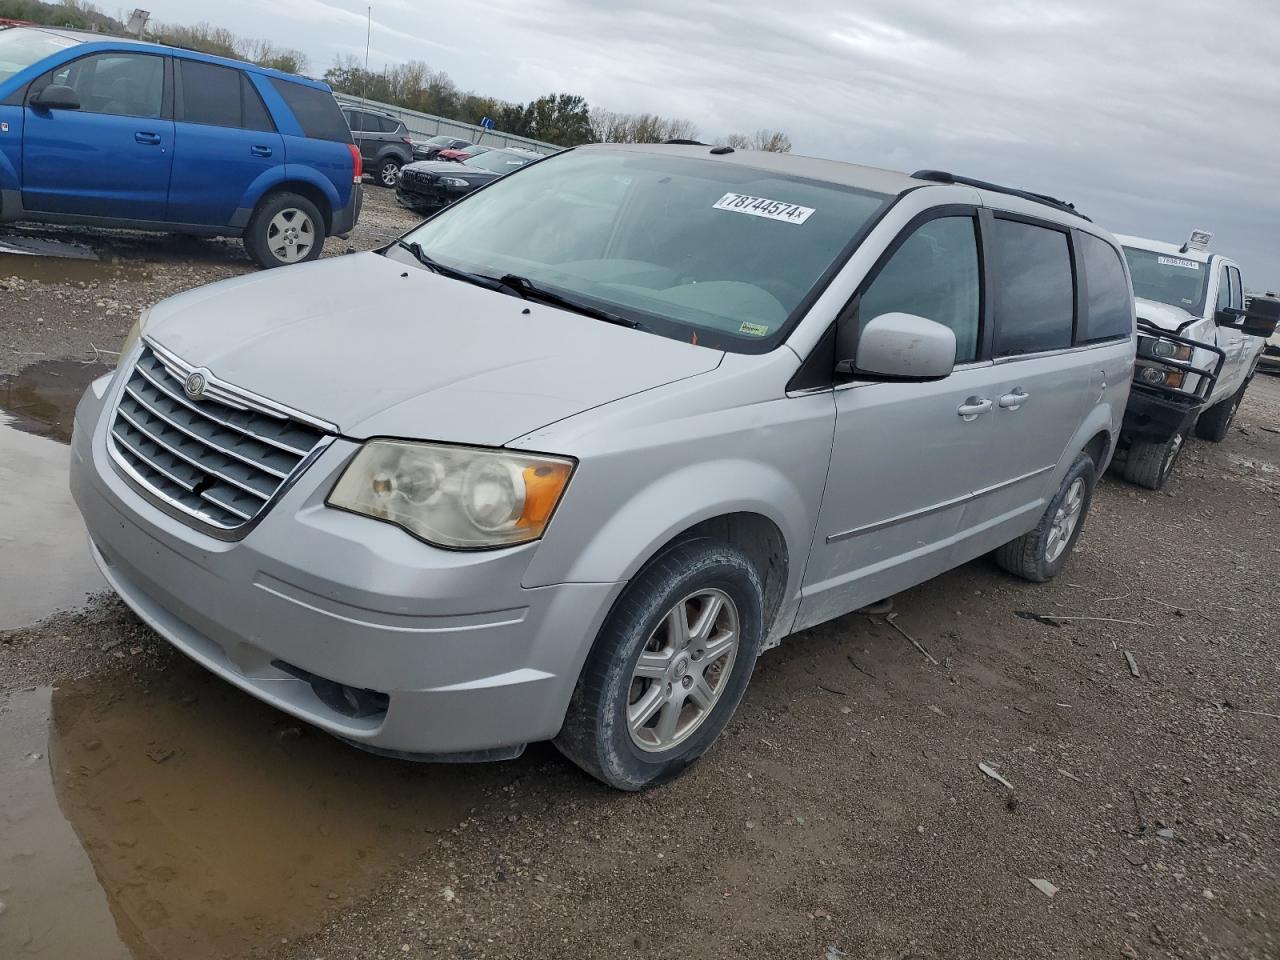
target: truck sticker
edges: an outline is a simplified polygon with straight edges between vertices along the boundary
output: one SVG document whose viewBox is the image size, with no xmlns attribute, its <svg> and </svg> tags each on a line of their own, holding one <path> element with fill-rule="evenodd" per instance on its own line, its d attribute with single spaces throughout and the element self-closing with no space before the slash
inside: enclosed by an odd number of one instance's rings
<svg viewBox="0 0 1280 960">
<path fill-rule="evenodd" d="M 769 330 L 769 326 L 743 321 L 740 326 L 739 332 L 745 334 L 750 334 L 756 336 L 763 336 L 767 334 Z"/>
<path fill-rule="evenodd" d="M 1199 262 L 1193 260 L 1170 256 L 1157 256 L 1158 264 L 1199 271 L 1201 266 Z"/>
<path fill-rule="evenodd" d="M 796 224 L 803 224 L 816 209 L 781 201 L 729 192 L 712 205 L 714 209 L 736 212 Z"/>
</svg>

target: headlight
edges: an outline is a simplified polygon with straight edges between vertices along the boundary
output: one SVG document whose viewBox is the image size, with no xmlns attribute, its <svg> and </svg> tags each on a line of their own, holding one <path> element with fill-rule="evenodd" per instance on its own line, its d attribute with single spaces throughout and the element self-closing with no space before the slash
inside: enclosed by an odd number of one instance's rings
<svg viewBox="0 0 1280 960">
<path fill-rule="evenodd" d="M 562 495 L 574 466 L 573 460 L 513 452 L 391 440 L 367 441 L 345 470 L 328 497 L 327 505 L 397 524 L 419 538 L 439 546 L 458 549 L 495 548 L 540 539 Z"/>
<path fill-rule="evenodd" d="M 126 358 L 130 355 L 145 331 L 151 312 L 151 308 L 147 308 L 140 315 L 128 332 L 121 348 L 117 363 L 117 369 L 123 364 Z"/>
<path fill-rule="evenodd" d="M 1173 359 L 1185 362 L 1192 360 L 1193 350 L 1191 346 L 1147 336 L 1138 336 L 1138 354 L 1164 359 Z"/>
<path fill-rule="evenodd" d="M 438 182 L 442 185 L 453 187 L 465 187 L 469 185 L 468 181 L 462 178 L 446 177 L 438 177 Z"/>
<path fill-rule="evenodd" d="M 1135 372 L 1138 379 L 1147 384 L 1154 386 L 1165 386 L 1173 388 L 1181 388 L 1185 378 L 1183 370 L 1166 369 L 1152 365 L 1139 363 Z"/>
</svg>

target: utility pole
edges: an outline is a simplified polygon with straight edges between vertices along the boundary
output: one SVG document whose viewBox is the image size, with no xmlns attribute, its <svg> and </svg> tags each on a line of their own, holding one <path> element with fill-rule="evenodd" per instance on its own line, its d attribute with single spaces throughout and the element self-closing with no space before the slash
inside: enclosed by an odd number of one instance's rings
<svg viewBox="0 0 1280 960">
<path fill-rule="evenodd" d="M 367 8 L 367 24 L 366 51 L 362 89 L 362 99 L 367 106 L 368 102 L 367 95 L 367 89 L 369 74 L 369 63 L 371 40 L 372 6 L 370 4 Z"/>
</svg>

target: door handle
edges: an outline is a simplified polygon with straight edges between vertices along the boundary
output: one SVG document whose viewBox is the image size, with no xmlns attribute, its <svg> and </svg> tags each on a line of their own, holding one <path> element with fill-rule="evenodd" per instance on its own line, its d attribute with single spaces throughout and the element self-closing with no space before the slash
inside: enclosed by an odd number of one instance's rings
<svg viewBox="0 0 1280 960">
<path fill-rule="evenodd" d="M 251 154 L 256 157 L 268 158 L 272 156 L 272 149 L 266 146 L 256 145 L 251 147 Z"/>
<path fill-rule="evenodd" d="M 149 145 L 159 145 L 162 139 L 159 133 L 140 131 L 135 133 L 135 141 L 140 144 Z"/>
<path fill-rule="evenodd" d="M 1012 410 L 1017 410 L 1022 404 L 1028 400 L 1030 395 L 1026 393 L 1019 387 L 1011 392 L 1000 397 L 998 403 L 1001 408 Z"/>
<path fill-rule="evenodd" d="M 965 421 L 972 421 L 977 417 L 988 412 L 992 409 L 992 403 L 988 398 L 971 397 L 958 407 L 957 412 Z"/>
</svg>

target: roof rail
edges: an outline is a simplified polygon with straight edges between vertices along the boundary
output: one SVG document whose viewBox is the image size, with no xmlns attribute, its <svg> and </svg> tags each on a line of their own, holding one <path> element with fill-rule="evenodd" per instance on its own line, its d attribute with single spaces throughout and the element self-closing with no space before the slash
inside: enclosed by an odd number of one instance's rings
<svg viewBox="0 0 1280 960">
<path fill-rule="evenodd" d="M 945 171 L 925 169 L 910 174 L 912 178 L 941 183 L 951 183 L 965 185 L 984 190 L 1015 196 L 1051 207 L 1058 210 L 1081 218 L 1088 222 L 1092 222 L 1091 218 L 1078 211 L 1073 204 L 1058 199 L 1051 196 L 1000 185 L 994 183 L 952 174 Z"/>
<path fill-rule="evenodd" d="M 708 145 L 695 139 L 683 138 L 671 138 L 663 141 L 663 145 L 690 145 L 705 146 Z"/>
</svg>

